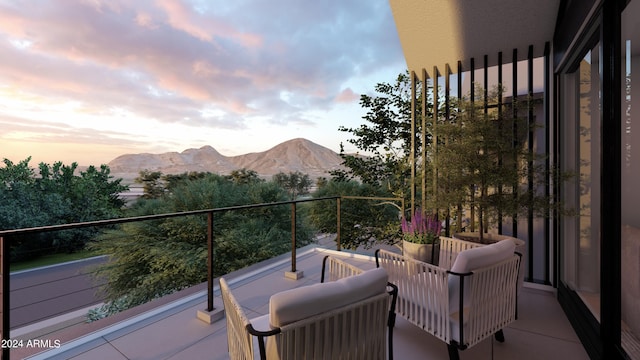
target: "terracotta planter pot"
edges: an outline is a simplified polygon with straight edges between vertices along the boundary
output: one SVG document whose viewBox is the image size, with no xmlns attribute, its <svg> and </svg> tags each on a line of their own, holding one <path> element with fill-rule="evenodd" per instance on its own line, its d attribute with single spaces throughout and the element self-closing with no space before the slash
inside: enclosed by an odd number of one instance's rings
<svg viewBox="0 0 640 360">
<path fill-rule="evenodd" d="M 438 264 L 440 249 L 440 244 L 418 244 L 410 242 L 403 240 L 403 255 L 420 261 L 428 263 L 437 265 Z"/>
</svg>

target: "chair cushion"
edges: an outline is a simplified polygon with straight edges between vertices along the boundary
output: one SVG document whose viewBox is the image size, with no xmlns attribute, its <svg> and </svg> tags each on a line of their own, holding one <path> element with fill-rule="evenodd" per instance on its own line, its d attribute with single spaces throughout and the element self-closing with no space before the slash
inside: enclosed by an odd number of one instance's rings
<svg viewBox="0 0 640 360">
<path fill-rule="evenodd" d="M 386 270 L 382 268 L 375 268 L 356 275 L 332 282 L 309 285 L 281 292 L 271 296 L 269 304 L 269 324 L 274 327 L 279 327 L 353 303 L 385 292 L 388 279 Z"/>
<path fill-rule="evenodd" d="M 489 245 L 468 249 L 461 252 L 457 257 L 451 269 L 452 272 L 465 273 L 500 262 L 509 258 L 515 252 L 515 243 L 510 240 L 503 240 Z"/>
<path fill-rule="evenodd" d="M 463 274 L 478 269 L 498 263 L 507 259 L 513 255 L 515 250 L 515 243 L 511 240 L 503 240 L 492 244 L 465 250 L 459 253 L 450 271 Z M 449 286 L 449 303 L 451 313 L 459 311 L 460 285 L 460 277 L 456 275 L 450 275 L 448 280 Z M 470 281 L 466 278 L 464 284 L 464 305 L 468 306 L 469 301 Z"/>
</svg>

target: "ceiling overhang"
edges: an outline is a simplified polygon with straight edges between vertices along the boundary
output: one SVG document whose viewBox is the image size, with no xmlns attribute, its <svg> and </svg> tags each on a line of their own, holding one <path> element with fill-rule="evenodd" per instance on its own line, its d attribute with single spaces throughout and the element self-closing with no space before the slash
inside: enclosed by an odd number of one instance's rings
<svg viewBox="0 0 640 360">
<path fill-rule="evenodd" d="M 435 65 L 442 74 L 447 63 L 456 72 L 458 60 L 462 62 L 464 71 L 470 69 L 470 59 L 475 58 L 475 68 L 484 67 L 484 56 L 487 55 L 488 65 L 492 66 L 498 63 L 498 53 L 502 52 L 502 63 L 511 63 L 513 59 L 513 50 L 517 48 L 517 60 L 527 59 L 530 44 L 533 48 L 534 57 L 543 56 L 546 42 L 552 41 L 560 0 L 537 0 L 533 1 L 503 0 L 389 0 L 408 68 L 420 76 L 424 68 L 430 75 Z"/>
</svg>

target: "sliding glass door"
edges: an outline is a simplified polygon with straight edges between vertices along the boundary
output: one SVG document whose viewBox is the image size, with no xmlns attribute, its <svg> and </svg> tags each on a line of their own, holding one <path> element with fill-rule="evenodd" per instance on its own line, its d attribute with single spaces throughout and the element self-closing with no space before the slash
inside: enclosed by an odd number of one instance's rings
<svg viewBox="0 0 640 360">
<path fill-rule="evenodd" d="M 600 43 L 589 48 L 573 68 L 561 77 L 563 96 L 561 111 L 563 125 L 561 147 L 563 169 L 575 174 L 572 180 L 562 184 L 562 197 L 566 205 L 576 211 L 576 215 L 563 218 L 562 235 L 562 257 L 561 280 L 565 286 L 577 294 L 596 320 L 600 320 L 600 186 L 601 118 Z"/>
<path fill-rule="evenodd" d="M 636 20 L 640 18 L 640 1 L 634 0 L 629 3 L 622 14 L 622 82 L 621 112 L 622 116 L 621 153 L 622 165 L 621 188 L 622 192 L 621 207 L 621 224 L 622 228 L 621 247 L 621 346 L 632 359 L 640 359 L 640 291 L 640 212 L 638 207 L 640 203 L 640 23 Z"/>
</svg>

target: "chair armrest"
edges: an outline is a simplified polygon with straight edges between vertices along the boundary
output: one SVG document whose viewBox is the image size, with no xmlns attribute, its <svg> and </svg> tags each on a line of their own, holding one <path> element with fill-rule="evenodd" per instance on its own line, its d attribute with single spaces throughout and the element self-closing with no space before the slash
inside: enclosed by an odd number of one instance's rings
<svg viewBox="0 0 640 360">
<path fill-rule="evenodd" d="M 398 294 L 398 288 L 395 284 L 388 282 L 387 285 L 388 289 L 387 291 L 391 298 L 389 314 L 388 325 L 392 329 L 395 325 L 395 312 Z"/>
<path fill-rule="evenodd" d="M 360 274 L 364 271 L 356 266 L 349 264 L 337 258 L 328 255 L 323 258 L 321 276 L 320 282 L 323 283 L 326 281 L 333 281 L 341 279 L 347 277 Z"/>
<path fill-rule="evenodd" d="M 271 330 L 267 331 L 256 330 L 251 323 L 246 326 L 247 331 L 252 335 L 257 337 L 258 347 L 259 347 L 260 359 L 266 359 L 266 346 L 264 341 L 265 337 L 276 335 L 281 333 L 281 328 L 275 328 Z"/>
<path fill-rule="evenodd" d="M 404 255 L 399 254 L 387 251 L 383 249 L 378 249 L 375 251 L 376 267 L 386 267 L 381 264 L 383 262 L 387 264 L 397 265 L 405 262 L 405 258 Z M 416 268 L 416 272 L 425 272 L 444 273 L 448 272 L 448 269 L 439 266 L 413 259 L 407 258 L 408 262 L 414 264 Z M 391 270 L 387 269 L 390 273 L 391 278 Z"/>
</svg>

